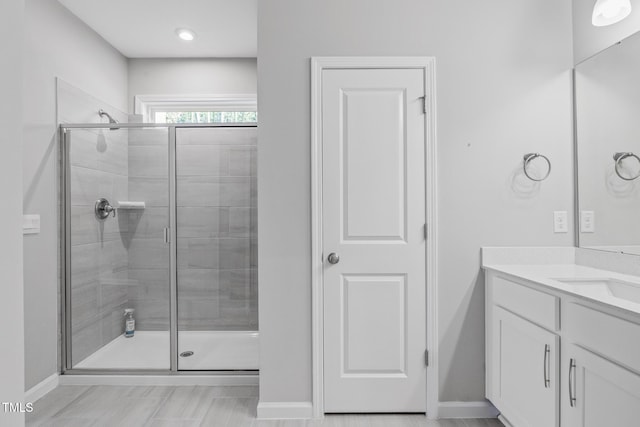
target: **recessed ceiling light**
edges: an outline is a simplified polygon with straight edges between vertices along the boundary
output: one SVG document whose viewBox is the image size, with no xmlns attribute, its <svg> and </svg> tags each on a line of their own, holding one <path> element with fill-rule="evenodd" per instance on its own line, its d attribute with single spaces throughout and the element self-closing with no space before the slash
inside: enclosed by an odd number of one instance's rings
<svg viewBox="0 0 640 427">
<path fill-rule="evenodd" d="M 630 0 L 597 0 L 596 4 L 595 4 L 592 16 L 592 24 L 595 26 L 606 26 L 614 24 L 626 18 L 630 13 L 632 8 L 631 5 Z"/>
<path fill-rule="evenodd" d="M 183 28 L 176 29 L 176 31 L 178 37 L 182 40 L 187 41 L 191 41 L 195 39 L 196 35 L 192 30 L 187 29 Z"/>
</svg>

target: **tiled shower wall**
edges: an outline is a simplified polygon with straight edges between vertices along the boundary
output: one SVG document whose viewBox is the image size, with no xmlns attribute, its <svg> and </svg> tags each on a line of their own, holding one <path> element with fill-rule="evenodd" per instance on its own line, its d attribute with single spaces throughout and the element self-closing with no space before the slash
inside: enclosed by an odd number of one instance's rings
<svg viewBox="0 0 640 427">
<path fill-rule="evenodd" d="M 255 128 L 203 128 L 177 129 L 176 139 L 177 143 L 178 302 L 179 330 L 258 330 L 257 299 L 257 132 Z"/>
<path fill-rule="evenodd" d="M 126 130 L 72 129 L 68 131 L 69 150 L 71 243 L 71 318 L 72 364 L 77 363 L 118 336 L 122 330 L 123 310 L 127 302 L 126 285 L 128 270 L 128 259 L 126 241 L 128 222 L 118 217 L 99 222 L 94 215 L 94 205 L 97 198 L 104 197 L 113 203 L 128 198 L 128 136 Z M 127 122 L 127 115 L 57 78 L 57 122 L 62 123 L 98 123 L 102 121 L 97 111 L 102 108 L 108 111 L 120 122 Z"/>
<path fill-rule="evenodd" d="M 71 131 L 72 277 L 72 326 L 73 364 L 78 363 L 122 333 L 124 308 L 135 308 L 137 330 L 169 330 L 170 247 L 164 240 L 163 230 L 169 223 L 168 130 L 147 128 L 114 130 L 85 129 Z M 256 128 L 194 128 L 177 130 L 178 318 L 179 330 L 257 330 L 257 233 Z M 117 215 L 98 222 L 93 213 L 95 199 L 105 196 L 115 207 L 119 201 L 144 201 L 145 210 L 118 210 Z"/>
<path fill-rule="evenodd" d="M 135 309 L 136 326 L 137 330 L 169 330 L 170 308 L 169 302 L 170 294 L 170 247 L 164 240 L 164 228 L 169 226 L 169 204 L 168 133 L 167 129 L 145 128 L 147 129 L 131 129 L 129 136 L 129 193 L 130 201 L 144 201 L 146 205 L 145 210 L 121 210 L 128 220 L 129 258 L 129 286 L 127 292 L 130 307 Z"/>
<path fill-rule="evenodd" d="M 256 145 L 257 133 L 255 128 L 194 128 L 176 130 L 177 152 L 178 316 L 179 330 L 257 330 L 257 248 Z M 168 151 L 166 130 L 154 129 L 131 130 L 129 149 L 129 196 L 131 200 L 146 202 L 145 211 L 129 211 L 129 280 L 128 295 L 129 305 L 136 310 L 137 329 L 142 330 L 169 330 L 169 246 L 163 242 L 163 229 L 168 223 Z"/>
<path fill-rule="evenodd" d="M 69 130 L 70 145 L 71 211 L 71 297 L 72 356 L 74 365 L 118 336 L 122 332 L 123 310 L 127 303 L 127 294 L 125 285 L 127 280 L 128 258 L 126 245 L 128 222 L 121 217 L 98 221 L 94 215 L 94 206 L 96 199 L 103 197 L 114 203 L 128 198 L 128 161 L 126 132 L 93 129 L 89 130 Z"/>
</svg>

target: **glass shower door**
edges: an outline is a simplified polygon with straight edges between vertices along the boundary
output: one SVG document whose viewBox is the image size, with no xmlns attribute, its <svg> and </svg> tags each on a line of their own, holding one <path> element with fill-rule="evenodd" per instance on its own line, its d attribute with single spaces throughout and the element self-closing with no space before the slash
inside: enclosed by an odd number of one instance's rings
<svg viewBox="0 0 640 427">
<path fill-rule="evenodd" d="M 169 141 L 167 128 L 125 128 L 115 129 L 88 127 L 83 128 L 65 128 L 63 135 L 65 166 L 65 209 L 66 273 L 65 294 L 66 316 L 66 368 L 94 370 L 170 369 L 170 247 L 166 238 L 169 225 Z M 125 337 L 125 309 L 134 309 L 135 331 L 132 337 Z"/>
<path fill-rule="evenodd" d="M 257 234 L 256 127 L 195 127 L 176 129 L 177 273 L 178 345 L 178 370 L 258 370 L 257 253 Z"/>
</svg>

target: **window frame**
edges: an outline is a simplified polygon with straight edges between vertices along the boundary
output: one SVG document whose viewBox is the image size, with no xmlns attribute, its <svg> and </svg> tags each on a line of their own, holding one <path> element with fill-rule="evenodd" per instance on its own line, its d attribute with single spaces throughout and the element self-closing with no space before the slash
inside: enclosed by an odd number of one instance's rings
<svg viewBox="0 0 640 427">
<path fill-rule="evenodd" d="M 155 113 L 160 112 L 206 111 L 219 112 L 232 112 L 236 111 L 247 112 L 257 112 L 257 98 L 256 94 L 232 94 L 220 95 L 204 94 L 188 95 L 138 95 L 134 96 L 134 114 L 141 115 L 144 123 L 155 123 Z"/>
</svg>

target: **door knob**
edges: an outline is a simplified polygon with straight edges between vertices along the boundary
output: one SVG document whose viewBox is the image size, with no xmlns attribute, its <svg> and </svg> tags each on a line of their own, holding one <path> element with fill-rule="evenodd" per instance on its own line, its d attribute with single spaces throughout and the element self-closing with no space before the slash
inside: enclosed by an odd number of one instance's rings
<svg viewBox="0 0 640 427">
<path fill-rule="evenodd" d="M 340 260 L 340 256 L 335 253 L 330 253 L 327 259 L 330 264 L 337 264 Z"/>
</svg>

